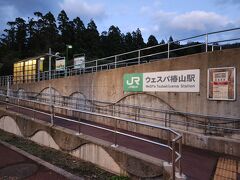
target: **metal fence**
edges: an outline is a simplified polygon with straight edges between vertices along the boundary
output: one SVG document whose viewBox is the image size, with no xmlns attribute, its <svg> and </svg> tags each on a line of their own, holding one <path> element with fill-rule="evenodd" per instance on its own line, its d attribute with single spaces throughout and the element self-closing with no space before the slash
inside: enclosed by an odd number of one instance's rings
<svg viewBox="0 0 240 180">
<path fill-rule="evenodd" d="M 11 76 L 0 76 L 0 86 L 6 86 L 9 81 L 10 84 L 36 82 L 40 81 L 59 78 L 87 73 L 89 73 L 112 69 L 133 65 L 152 62 L 165 58 L 170 58 L 182 56 L 192 54 L 204 52 L 220 50 L 234 47 L 231 43 L 235 44 L 240 41 L 239 32 L 240 28 L 233 28 L 220 31 L 212 32 L 191 37 L 178 40 L 164 44 L 160 44 L 155 46 L 148 47 L 128 52 L 107 57 L 99 59 L 88 61 L 85 64 L 85 68 L 81 69 L 75 69 L 74 66 L 69 66 L 64 69 L 66 70 L 54 70 L 42 72 L 38 72 L 35 74 L 27 76 L 15 77 Z"/>
<path fill-rule="evenodd" d="M 66 121 L 75 123 L 79 125 L 83 125 L 92 127 L 106 131 L 114 133 L 114 142 L 113 147 L 118 147 L 118 140 L 117 142 L 118 135 L 126 136 L 126 137 L 135 139 L 159 146 L 163 148 L 167 148 L 171 155 L 168 162 L 172 164 L 172 173 L 171 175 L 173 180 L 175 180 L 175 174 L 177 167 L 181 177 L 182 173 L 181 161 L 182 157 L 182 136 L 177 132 L 169 128 L 153 124 L 145 122 L 142 122 L 125 118 L 118 117 L 116 116 L 98 113 L 90 111 L 83 110 L 60 106 L 54 104 L 48 103 L 44 103 L 37 100 L 38 99 L 32 100 L 11 96 L 15 94 L 10 95 L 6 95 L 0 94 L 0 102 L 7 105 L 6 109 L 12 106 L 18 108 L 17 112 L 21 114 L 21 109 L 27 109 L 33 113 L 33 118 L 37 117 L 36 112 L 45 114 L 50 116 L 51 120 L 51 124 L 55 124 L 55 118 L 59 118 Z M 167 143 L 162 143 L 157 140 L 153 140 L 140 136 L 130 133 L 132 132 L 122 131 L 117 126 L 119 122 L 125 122 L 145 127 L 149 127 L 167 133 Z M 80 118 L 76 119 L 68 117 L 64 117 L 60 115 L 55 115 L 55 110 L 60 108 L 66 111 L 75 112 L 91 115 L 98 117 L 108 118 L 114 120 L 114 129 L 108 127 L 104 127 L 99 125 L 87 123 L 81 120 Z M 36 108 L 39 104 L 42 105 L 47 106 L 50 111 L 46 112 Z M 27 101 L 28 106 L 25 105 Z M 52 102 L 51 96 L 50 99 Z M 27 107 L 29 106 L 32 108 Z"/>
<path fill-rule="evenodd" d="M 41 93 L 29 92 L 11 91 L 10 89 L 7 94 L 7 90 L 1 90 L 0 94 L 5 95 L 12 96 L 18 98 L 22 98 L 47 103 L 51 103 L 57 106 L 72 108 L 80 110 L 88 111 L 105 114 L 117 116 L 123 118 L 128 118 L 133 119 L 137 121 L 147 122 L 151 122 L 156 123 L 162 126 L 167 127 L 201 133 L 207 134 L 211 134 L 223 136 L 229 134 L 240 133 L 240 118 L 238 117 L 217 116 L 211 115 L 207 115 L 185 112 L 177 111 L 173 109 L 160 109 L 149 107 L 134 105 L 125 104 L 120 102 L 116 103 L 102 101 L 98 101 L 90 99 L 76 97 L 72 97 L 57 95 L 53 93 Z"/>
</svg>

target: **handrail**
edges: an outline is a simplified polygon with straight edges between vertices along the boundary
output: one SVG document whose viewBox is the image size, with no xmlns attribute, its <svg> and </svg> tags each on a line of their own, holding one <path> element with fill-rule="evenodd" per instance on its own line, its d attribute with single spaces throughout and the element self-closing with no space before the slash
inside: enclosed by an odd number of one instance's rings
<svg viewBox="0 0 240 180">
<path fill-rule="evenodd" d="M 172 122 L 177 125 L 182 125 L 186 126 L 190 124 L 191 125 L 197 125 L 197 126 L 202 128 L 206 128 L 206 125 L 202 122 L 203 121 L 199 121 L 199 123 L 192 122 L 187 122 L 187 124 L 182 121 L 181 121 L 174 119 L 170 118 L 172 119 L 165 118 L 155 117 L 144 115 L 137 115 L 142 118 L 146 118 L 150 120 L 156 120 L 158 119 L 166 121 L 167 120 L 168 122 Z M 234 122 L 217 123 L 210 123 L 213 125 L 208 125 L 207 126 L 208 128 L 212 128 L 222 130 L 227 130 L 232 132 L 237 131 L 235 132 L 240 132 L 240 129 L 230 128 L 225 127 L 221 127 L 215 126 L 216 124 L 225 124 L 236 123 L 236 121 L 232 121 Z M 105 112 L 109 112 L 120 113 L 126 115 L 132 116 L 136 116 L 136 114 L 130 113 L 123 113 L 120 111 L 118 111 L 110 109 L 103 109 L 98 107 L 97 109 L 99 110 L 100 109 L 104 111 Z M 91 105 L 82 104 L 81 106 L 89 108 L 97 108 Z M 64 103 L 64 107 L 66 104 L 67 103 Z M 42 103 L 45 105 L 46 105 L 46 103 Z M 214 126 L 213 124 L 215 124 Z M 55 102 L 56 104 L 56 101 Z"/>
<path fill-rule="evenodd" d="M 32 75 L 14 76 L 13 75 L 7 76 L 0 76 L 0 86 L 6 86 L 8 81 L 11 84 L 27 83 L 59 78 L 81 74 L 86 73 L 91 73 L 104 70 L 105 69 L 111 69 L 115 68 L 122 67 L 122 65 L 128 66 L 128 62 L 133 61 L 137 64 L 142 64 L 145 58 L 152 58 L 157 57 L 157 59 L 166 58 L 165 55 L 166 53 L 167 58 L 171 58 L 171 53 L 182 50 L 205 45 L 205 52 L 208 52 L 208 48 L 211 47 L 213 52 L 214 50 L 215 43 L 221 43 L 240 40 L 240 38 L 238 37 L 230 39 L 220 39 L 212 41 L 209 41 L 210 36 L 221 33 L 235 31 L 240 30 L 239 26 L 238 28 L 234 28 L 211 32 L 185 38 L 166 43 L 167 44 L 160 44 L 153 46 L 134 50 L 114 55 L 85 62 L 86 67 L 82 69 L 75 69 L 74 66 L 66 66 L 65 70 L 59 71 L 53 70 L 41 72 L 35 72 L 37 73 Z M 203 38 L 202 42 L 198 44 L 189 45 L 186 41 L 195 39 L 198 38 Z M 181 47 L 171 49 L 171 44 L 179 44 Z M 180 41 L 186 44 L 184 45 L 180 45 Z M 146 52 L 149 50 L 157 51 L 155 52 Z M 165 49 L 160 50 L 159 47 L 164 47 Z M 220 49 L 222 49 L 222 45 L 218 45 Z M 104 62 L 110 60 L 111 58 L 111 62 Z M 199 53 L 198 51 L 193 53 Z M 103 69 L 103 66 L 107 67 Z M 132 58 L 131 56 L 135 54 Z"/>
<path fill-rule="evenodd" d="M 175 110 L 159 109 L 151 107 L 132 105 L 127 104 L 117 103 L 106 101 L 93 100 L 89 99 L 79 98 L 66 96 L 56 95 L 55 93 L 54 97 L 55 99 L 60 98 L 64 99 L 65 98 L 69 99 L 67 100 L 85 101 L 93 103 L 102 103 L 102 104 L 118 106 L 122 107 L 133 108 L 137 109 L 150 111 L 157 112 L 167 113 L 172 114 L 178 114 L 191 116 L 205 118 L 214 119 L 218 121 L 221 120 L 225 120 L 229 122 L 229 120 L 239 120 L 240 122 L 240 118 L 238 117 L 212 115 L 208 114 L 203 114 L 193 113 Z M 49 94 L 47 93 L 26 92 L 23 93 L 27 95 L 28 96 L 34 98 L 40 98 L 37 96 L 45 96 L 49 98 Z M 18 94 L 18 91 L 11 91 L 14 93 Z M 33 96 L 28 95 L 30 94 L 33 94 Z M 92 106 L 90 105 L 85 105 L 88 106 Z M 57 100 L 54 101 L 58 102 Z M 6 89 L 5 91 L 7 91 Z"/>
<path fill-rule="evenodd" d="M 177 136 L 181 136 L 180 134 L 173 130 L 169 128 L 161 126 L 151 123 L 143 122 L 134 120 L 130 120 L 126 118 L 123 118 L 115 116 L 103 114 L 90 111 L 75 109 L 76 108 L 65 107 L 53 104 L 54 108 L 59 108 L 74 111 L 91 115 L 99 116 L 107 118 L 115 119 L 128 122 L 137 124 L 147 126 L 154 128 L 160 128 L 158 129 L 168 130 L 170 131 Z M 18 98 L 13 96 L 8 96 L 0 95 L 1 96 L 8 97 L 13 99 L 25 101 L 29 102 L 38 103 L 43 105 L 52 106 L 48 104 L 50 103 L 44 103 L 39 101 L 26 99 L 22 98 Z"/>
<path fill-rule="evenodd" d="M 223 130 L 228 132 L 237 133 L 240 131 L 239 126 L 240 122 L 238 118 L 231 117 L 213 116 L 198 114 L 182 112 L 174 110 L 168 110 L 156 109 L 142 106 L 114 103 L 105 102 L 93 100 L 79 98 L 63 96 L 57 95 L 53 95 L 54 104 L 58 104 L 79 109 L 83 109 L 90 108 L 90 110 L 94 110 L 96 112 L 100 111 L 106 113 L 117 113 L 120 118 L 122 115 L 125 117 L 137 119 L 144 119 L 153 120 L 162 124 L 166 127 L 171 125 L 179 125 L 186 128 L 188 127 L 192 127 L 204 130 L 204 133 L 209 133 L 214 132 L 219 133 L 219 130 Z M 50 100 L 49 94 L 43 93 L 40 94 L 32 92 L 24 92 L 23 97 L 32 99 L 36 99 L 39 101 L 44 101 L 46 102 Z M 149 115 L 145 113 L 143 114 L 139 113 L 142 111 L 147 111 L 151 114 L 153 112 L 161 113 L 169 115 L 169 118 L 158 116 L 154 115 Z M 18 91 L 11 91 L 10 95 L 17 97 L 20 95 Z M 131 111 L 127 112 L 120 109 L 116 109 L 116 107 L 121 108 L 127 107 L 128 109 L 131 108 L 134 112 Z M 171 113 L 173 115 L 181 115 L 184 119 L 178 119 L 170 117 Z M 189 119 L 191 121 L 185 121 L 185 118 Z M 100 103 L 103 103 L 103 105 L 96 105 Z M 191 119 L 195 117 L 201 119 Z M 3 93 L 6 94 L 5 90 Z"/>
<path fill-rule="evenodd" d="M 82 110 L 72 108 L 68 108 L 52 104 L 44 103 L 37 101 L 30 100 L 22 98 L 17 98 L 12 96 L 0 95 L 1 96 L 6 98 L 6 101 L 0 99 L 0 102 L 15 106 L 19 108 L 27 108 L 23 105 L 20 105 L 20 101 L 24 101 L 28 102 L 33 103 L 33 112 L 37 111 L 41 113 L 43 111 L 39 111 L 35 109 L 35 104 L 43 104 L 51 108 L 50 114 L 43 112 L 46 114 L 50 115 L 52 119 L 53 117 L 60 118 L 67 121 L 73 122 L 78 124 L 82 124 L 96 128 L 108 131 L 114 133 L 114 147 L 117 147 L 117 134 L 118 134 L 132 138 L 136 139 L 163 147 L 168 148 L 172 153 L 172 160 L 171 158 L 172 166 L 172 179 L 175 179 L 176 163 L 179 163 L 179 166 L 178 166 L 180 174 L 182 175 L 181 163 L 182 153 L 181 151 L 182 147 L 182 136 L 177 132 L 170 128 L 165 127 L 149 123 L 136 121 L 131 119 L 123 118 L 115 116 L 98 113 Z M 154 128 L 163 130 L 173 134 L 175 136 L 172 140 L 170 133 L 168 136 L 168 142 L 170 141 L 171 141 L 172 146 L 168 143 L 169 144 L 168 145 L 150 140 L 145 138 L 140 137 L 130 134 L 125 133 L 118 130 L 117 124 L 117 120 L 144 126 L 146 126 Z M 56 108 L 63 109 L 67 110 L 86 114 L 103 117 L 113 119 L 115 120 L 115 125 L 114 130 L 108 128 L 95 125 L 83 122 L 72 119 L 60 116 L 54 114 L 54 109 Z M 179 152 L 177 152 L 175 145 L 178 140 L 179 142 Z M 13 102 L 9 102 L 12 100 L 10 99 L 17 100 L 18 105 Z M 51 120 L 51 123 L 54 124 L 53 120 Z M 18 112 L 20 112 L 19 109 Z M 34 116 L 35 118 L 35 113 Z"/>
</svg>

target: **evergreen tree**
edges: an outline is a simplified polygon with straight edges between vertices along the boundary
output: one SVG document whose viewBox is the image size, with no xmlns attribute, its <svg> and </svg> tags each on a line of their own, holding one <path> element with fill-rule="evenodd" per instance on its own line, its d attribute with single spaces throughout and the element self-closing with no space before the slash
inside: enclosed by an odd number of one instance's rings
<svg viewBox="0 0 240 180">
<path fill-rule="evenodd" d="M 83 22 L 82 21 L 78 16 L 77 18 L 73 19 L 74 36 L 74 42 L 72 43 L 74 47 L 75 50 L 79 52 L 77 53 L 85 53 L 85 48 L 84 37 L 86 29 Z"/>
<path fill-rule="evenodd" d="M 101 34 L 100 39 L 100 46 L 101 52 L 100 57 L 104 57 L 109 56 L 108 47 L 109 47 L 108 42 L 108 33 L 107 31 L 103 31 Z"/>
<path fill-rule="evenodd" d="M 96 59 L 97 58 L 98 58 L 101 53 L 100 52 L 100 38 L 99 33 L 97 29 L 97 27 L 94 21 L 91 19 L 87 26 L 86 33 L 85 32 L 86 42 L 85 40 L 87 55 L 88 53 L 88 57 Z"/>
<path fill-rule="evenodd" d="M 30 54 L 30 52 L 34 52 L 36 50 L 34 49 L 35 45 L 34 38 L 36 31 L 35 27 L 36 23 L 33 18 L 29 18 L 28 20 L 27 29 L 27 42 L 28 54 Z"/>
<path fill-rule="evenodd" d="M 164 42 L 163 38 L 159 44 L 165 44 L 165 40 Z"/>
<path fill-rule="evenodd" d="M 119 28 L 112 25 L 109 29 L 108 32 L 108 49 L 107 47 L 109 54 L 109 55 L 118 54 L 122 52 L 123 52 L 123 42 L 124 42 L 121 32 Z"/>
<path fill-rule="evenodd" d="M 129 32 L 127 32 L 125 36 L 125 51 L 130 51 L 134 49 L 133 44 L 133 38 L 131 33 Z"/>
<path fill-rule="evenodd" d="M 150 47 L 148 46 L 153 46 L 158 45 L 158 42 L 156 38 L 154 37 L 156 36 L 150 35 L 148 39 L 147 46 Z"/>
<path fill-rule="evenodd" d="M 139 28 L 136 30 L 137 31 L 132 33 L 133 41 L 133 45 L 134 49 L 140 49 L 145 47 L 145 45 L 141 32 Z"/>
<path fill-rule="evenodd" d="M 11 27 L 9 29 L 5 29 L 4 31 L 6 34 L 1 35 L 4 37 L 0 40 L 7 46 L 7 48 L 14 50 L 16 50 L 16 26 L 15 28 L 16 22 L 8 22 L 7 25 Z"/>
<path fill-rule="evenodd" d="M 26 24 L 24 19 L 20 18 L 16 18 L 15 23 L 16 21 L 16 38 L 17 50 L 19 51 L 20 57 L 21 58 L 22 58 L 27 54 L 23 54 L 25 53 L 26 43 L 26 35 L 27 37 L 26 28 Z"/>
<path fill-rule="evenodd" d="M 43 16 L 43 21 L 44 25 L 43 30 L 45 46 L 45 50 L 46 52 L 48 48 L 53 47 L 56 45 L 58 37 L 58 31 L 55 18 L 51 12 L 49 12 Z"/>
<path fill-rule="evenodd" d="M 7 27 L 0 39 L 0 71 L 1 75 L 11 74 L 13 69 L 12 64 L 22 58 L 35 56 L 42 53 L 46 53 L 50 46 L 54 51 L 58 51 L 65 54 L 66 50 L 66 44 L 71 44 L 74 48 L 70 54 L 70 58 L 73 53 L 85 53 L 88 60 L 92 60 L 98 58 L 139 49 L 149 46 L 154 46 L 158 44 L 157 39 L 152 35 L 149 36 L 147 44 L 145 44 L 140 30 L 139 28 L 131 33 L 122 34 L 120 30 L 117 26 L 112 25 L 108 30 L 103 32 L 99 35 L 97 27 L 94 21 L 92 20 L 85 26 L 81 19 L 77 17 L 72 20 L 69 19 L 65 11 L 62 10 L 57 17 L 58 27 L 53 13 L 49 12 L 44 15 L 40 12 L 34 12 L 34 17 L 28 18 L 27 23 L 23 18 L 19 17 L 12 21 L 7 23 Z M 202 44 L 198 42 L 192 42 L 186 45 L 181 45 L 170 36 L 167 42 L 163 40 L 159 43 L 164 45 L 151 49 L 145 49 L 141 55 L 153 54 L 159 52 L 163 52 L 167 51 L 168 47 L 166 43 L 171 42 L 170 49 L 173 50 L 182 47 L 188 46 L 192 44 Z M 204 51 L 200 46 L 170 53 L 170 57 L 195 53 Z M 132 53 L 121 57 L 128 59 L 134 58 L 136 54 Z M 239 47 L 239 44 L 234 44 L 232 45 L 227 45 L 224 47 Z M 164 54 L 153 57 L 156 58 L 166 58 L 165 54 Z M 142 60 L 150 60 L 149 58 L 141 59 Z"/>
<path fill-rule="evenodd" d="M 68 35 L 70 35 L 70 32 L 68 31 L 69 29 L 69 19 L 65 11 L 63 9 L 59 14 L 57 20 L 58 18 L 58 24 L 59 24 L 58 28 L 60 33 L 60 41 L 62 45 L 62 50 L 64 50 L 64 46 L 67 44 L 69 44 L 69 39 Z"/>
<path fill-rule="evenodd" d="M 168 42 L 171 43 L 174 41 L 172 36 L 170 36 Z"/>
<path fill-rule="evenodd" d="M 36 18 L 36 20 L 32 20 L 32 33 L 31 39 L 29 39 L 29 42 L 31 42 L 32 50 L 32 51 L 36 53 L 43 52 L 45 50 L 44 37 L 45 37 L 43 31 L 44 23 L 43 18 L 43 14 L 40 12 L 35 12 L 34 14 Z M 30 34 L 29 29 L 28 30 L 28 34 Z M 29 25 L 28 26 L 29 28 Z"/>
</svg>

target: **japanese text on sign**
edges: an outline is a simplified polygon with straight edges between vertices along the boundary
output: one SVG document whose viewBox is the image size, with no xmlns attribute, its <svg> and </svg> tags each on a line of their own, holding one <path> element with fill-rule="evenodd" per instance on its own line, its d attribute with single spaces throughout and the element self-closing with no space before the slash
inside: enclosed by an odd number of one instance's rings
<svg viewBox="0 0 240 180">
<path fill-rule="evenodd" d="M 125 77 L 126 83 L 124 85 L 124 90 L 128 92 L 137 91 L 149 91 L 174 92 L 199 92 L 200 74 L 200 70 L 198 69 L 194 69 L 192 70 L 171 71 L 157 72 L 150 73 L 136 74 L 129 74 L 125 75 Z M 134 77 L 138 75 L 140 82 L 134 85 L 134 81 L 132 81 L 138 77 Z M 128 82 L 132 82 L 131 84 Z"/>
<path fill-rule="evenodd" d="M 208 71 L 208 99 L 213 100 L 235 100 L 236 98 L 236 68 L 234 67 L 222 67 L 220 68 L 209 68 Z"/>
</svg>

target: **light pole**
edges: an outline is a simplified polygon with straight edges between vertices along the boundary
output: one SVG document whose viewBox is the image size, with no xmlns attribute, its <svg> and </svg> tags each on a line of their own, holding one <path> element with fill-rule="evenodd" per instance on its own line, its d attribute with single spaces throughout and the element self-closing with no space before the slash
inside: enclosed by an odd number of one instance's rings
<svg viewBox="0 0 240 180">
<path fill-rule="evenodd" d="M 51 48 L 49 48 L 49 81 L 51 78 L 51 56 L 52 58 L 51 53 Z"/>
<path fill-rule="evenodd" d="M 68 61 L 68 49 L 72 49 L 72 45 L 66 45 L 66 65 Z"/>
<path fill-rule="evenodd" d="M 49 81 L 51 78 L 51 68 L 52 64 L 51 66 L 51 61 L 52 57 L 62 57 L 60 56 L 59 56 L 59 52 L 55 53 L 57 54 L 52 54 L 51 48 L 49 48 L 49 53 L 45 54 L 48 56 L 49 56 Z"/>
<path fill-rule="evenodd" d="M 43 71 L 43 69 L 41 69 L 41 65 L 45 59 L 46 58 L 42 57 L 40 59 L 39 58 L 37 62 L 38 66 L 38 81 L 40 81 L 40 71 Z"/>
<path fill-rule="evenodd" d="M 66 68 L 68 65 L 68 49 L 72 49 L 72 45 L 66 45 L 66 53 L 65 66 L 66 66 L 65 69 L 65 78 L 67 75 L 67 68 Z"/>
</svg>

